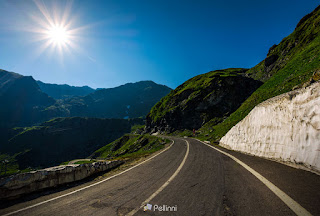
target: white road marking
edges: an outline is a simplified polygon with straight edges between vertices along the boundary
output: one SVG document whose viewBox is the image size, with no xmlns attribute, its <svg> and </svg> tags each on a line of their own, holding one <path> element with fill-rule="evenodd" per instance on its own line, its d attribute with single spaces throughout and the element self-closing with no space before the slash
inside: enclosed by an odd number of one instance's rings
<svg viewBox="0 0 320 216">
<path fill-rule="evenodd" d="M 157 154 L 138 164 L 120 173 L 114 175 L 105 179 L 95 183 L 82 188 L 76 190 L 53 198 L 36 204 L 20 209 L 6 214 L 2 216 L 7 216 L 11 215 L 33 208 L 44 204 L 58 199 L 64 197 L 71 195 L 78 192 L 89 188 L 102 183 L 109 180 L 113 178 L 129 171 L 143 164 L 159 155 L 164 152 L 171 148 L 174 143 L 174 140 L 172 140 L 172 144 L 168 147 Z"/>
<path fill-rule="evenodd" d="M 135 214 L 136 213 L 148 203 L 156 196 L 162 191 L 163 191 L 164 188 L 168 186 L 171 181 L 176 177 L 184 165 L 188 156 L 189 152 L 189 142 L 187 140 L 183 140 L 187 142 L 187 150 L 185 155 L 181 163 L 177 169 L 171 177 L 156 191 L 140 205 L 140 207 L 134 209 L 125 216 L 131 216 Z"/>
<path fill-rule="evenodd" d="M 199 141 L 206 145 L 223 154 L 229 157 L 238 163 L 251 173 L 257 178 L 264 184 L 277 196 L 297 215 L 300 216 L 310 216 L 313 215 L 309 212 L 298 203 L 280 189 L 253 169 L 246 164 L 230 154 L 227 153 L 219 149 L 205 143 L 205 142 L 198 140 Z"/>
</svg>

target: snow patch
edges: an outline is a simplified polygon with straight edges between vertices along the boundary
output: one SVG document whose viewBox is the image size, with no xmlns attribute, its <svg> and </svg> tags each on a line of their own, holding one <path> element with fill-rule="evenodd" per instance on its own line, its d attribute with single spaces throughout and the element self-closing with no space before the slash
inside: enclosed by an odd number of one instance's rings
<svg viewBox="0 0 320 216">
<path fill-rule="evenodd" d="M 231 129 L 220 141 L 220 145 L 226 148 L 258 156 L 276 160 L 305 168 L 320 173 L 320 81 L 308 87 L 283 94 L 265 101 L 258 105 L 240 122 Z"/>
</svg>

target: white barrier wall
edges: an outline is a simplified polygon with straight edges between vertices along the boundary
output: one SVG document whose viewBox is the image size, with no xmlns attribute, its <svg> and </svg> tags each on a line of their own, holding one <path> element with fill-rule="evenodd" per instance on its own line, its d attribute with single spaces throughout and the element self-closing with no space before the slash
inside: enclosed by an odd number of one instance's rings
<svg viewBox="0 0 320 216">
<path fill-rule="evenodd" d="M 258 105 L 240 122 L 231 129 L 220 141 L 220 145 L 226 148 L 258 156 L 306 167 L 316 172 L 320 173 L 320 82 L 317 82 L 307 87 L 283 94 L 265 101 Z"/>
<path fill-rule="evenodd" d="M 93 174 L 113 168 L 123 163 L 122 161 L 107 161 L 105 162 L 97 162 L 90 164 L 77 164 L 61 166 L 53 167 L 49 168 L 16 175 L 0 179 L 0 199 L 3 199 L 20 195 L 59 185 L 76 181 L 83 179 Z"/>
</svg>

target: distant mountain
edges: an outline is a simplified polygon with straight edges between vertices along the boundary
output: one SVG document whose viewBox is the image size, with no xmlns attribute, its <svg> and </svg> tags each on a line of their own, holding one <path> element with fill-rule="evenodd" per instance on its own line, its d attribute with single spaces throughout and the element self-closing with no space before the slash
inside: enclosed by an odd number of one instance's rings
<svg viewBox="0 0 320 216">
<path fill-rule="evenodd" d="M 54 84 L 44 83 L 40 81 L 36 81 L 42 91 L 48 95 L 56 99 L 61 99 L 70 98 L 76 96 L 84 96 L 89 94 L 95 91 L 94 89 L 87 86 L 78 87 L 65 84 L 59 85 L 61 84 Z"/>
<path fill-rule="evenodd" d="M 0 127 L 12 127 L 18 125 L 29 125 L 40 120 L 44 118 L 42 111 L 47 107 L 54 104 L 55 100 L 46 94 L 42 92 L 34 79 L 30 76 L 23 76 L 16 73 L 10 72 L 4 70 L 0 70 Z"/>
<path fill-rule="evenodd" d="M 114 118 L 119 118 L 123 119 L 141 117 L 146 115 L 154 104 L 156 104 L 160 99 L 171 91 L 169 87 L 157 84 L 151 81 L 143 81 L 135 83 L 129 83 L 118 87 L 106 89 L 94 90 L 86 86 L 82 87 L 75 87 L 66 85 L 46 84 L 39 81 L 36 82 L 31 76 L 23 76 L 16 73 L 0 70 L 0 128 L 9 128 L 19 126 L 31 126 L 56 117 L 77 117 Z M 73 96 L 77 94 L 86 96 Z"/>
<path fill-rule="evenodd" d="M 134 83 L 129 83 L 113 88 L 98 90 L 86 96 L 69 98 L 63 101 L 63 105 L 68 111 L 70 116 L 76 116 L 104 118 L 134 118 L 144 116 L 148 113 L 152 106 L 157 103 L 160 99 L 168 94 L 171 90 L 169 87 L 157 84 L 151 81 L 141 81 Z"/>
</svg>

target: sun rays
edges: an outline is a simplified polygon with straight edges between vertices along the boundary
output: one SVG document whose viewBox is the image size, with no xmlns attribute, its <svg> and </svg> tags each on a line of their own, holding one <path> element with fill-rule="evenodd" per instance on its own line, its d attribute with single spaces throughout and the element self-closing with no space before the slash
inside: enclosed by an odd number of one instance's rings
<svg viewBox="0 0 320 216">
<path fill-rule="evenodd" d="M 83 26 L 76 25 L 76 17 L 71 14 L 72 5 L 72 1 L 66 1 L 64 5 L 53 5 L 49 10 L 47 6 L 42 1 L 34 1 L 38 9 L 38 13 L 29 14 L 34 23 L 33 27 L 27 30 L 35 33 L 34 41 L 42 42 L 37 51 L 39 56 L 45 52 L 50 52 L 50 54 L 58 53 L 60 58 L 63 59 L 63 55 L 66 53 L 70 53 L 73 51 L 82 52 L 80 46 L 78 44 L 81 38 L 81 33 L 87 28 L 91 25 Z"/>
</svg>

